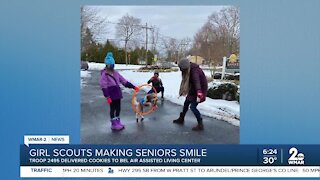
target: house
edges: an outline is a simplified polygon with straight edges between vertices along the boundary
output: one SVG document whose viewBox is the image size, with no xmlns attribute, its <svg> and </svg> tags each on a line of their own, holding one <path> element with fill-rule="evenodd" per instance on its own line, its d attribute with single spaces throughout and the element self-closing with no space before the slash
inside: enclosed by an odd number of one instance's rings
<svg viewBox="0 0 320 180">
<path fill-rule="evenodd" d="M 190 56 L 190 54 L 187 58 L 190 60 L 188 61 L 195 63 L 199 65 L 202 65 L 204 61 L 204 58 L 200 56 Z"/>
</svg>

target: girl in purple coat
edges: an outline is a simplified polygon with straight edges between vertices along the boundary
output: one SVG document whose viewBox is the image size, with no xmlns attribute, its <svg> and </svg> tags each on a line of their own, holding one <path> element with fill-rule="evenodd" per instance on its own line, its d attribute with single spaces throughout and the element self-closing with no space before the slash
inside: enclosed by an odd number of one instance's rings
<svg viewBox="0 0 320 180">
<path fill-rule="evenodd" d="M 125 127 L 124 126 L 121 122 L 119 115 L 120 115 L 121 105 L 121 99 L 123 98 L 122 93 L 120 86 L 120 82 L 124 87 L 135 89 L 135 91 L 139 91 L 139 88 L 134 86 L 134 85 L 129 82 L 124 78 L 115 70 L 114 71 L 115 61 L 111 52 L 108 52 L 106 57 L 105 60 L 106 68 L 101 71 L 100 86 L 104 95 L 107 100 L 107 103 L 110 104 L 111 129 L 116 130 L 121 130 Z"/>
</svg>

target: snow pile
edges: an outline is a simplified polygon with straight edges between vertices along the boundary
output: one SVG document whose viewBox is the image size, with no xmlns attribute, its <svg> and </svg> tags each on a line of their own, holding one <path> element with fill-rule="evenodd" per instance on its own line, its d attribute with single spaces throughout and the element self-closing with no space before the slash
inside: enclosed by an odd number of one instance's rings
<svg viewBox="0 0 320 180">
<path fill-rule="evenodd" d="M 237 101 L 215 100 L 207 97 L 207 100 L 203 103 L 201 103 L 197 106 L 202 114 L 207 116 L 226 121 L 236 126 L 240 126 L 240 106 Z M 160 77 L 164 85 L 165 89 L 164 97 L 168 100 L 179 105 L 183 105 L 185 97 L 179 97 L 179 90 L 181 79 L 181 72 L 171 72 L 169 73 L 160 73 Z M 131 82 L 137 86 L 144 84 L 146 84 L 149 79 L 153 76 L 153 72 L 140 72 L 126 71 L 122 71 L 119 73 L 127 79 L 127 80 Z M 125 88 L 124 91 L 132 93 L 132 90 Z M 147 92 L 150 88 L 148 87 L 143 90 Z M 220 82 L 215 82 L 218 83 Z"/>
<path fill-rule="evenodd" d="M 213 80 L 212 82 L 208 83 L 208 88 L 212 88 L 216 87 L 217 88 L 222 84 L 231 83 L 237 86 L 238 90 L 237 91 L 240 95 L 240 85 L 236 85 L 235 83 L 229 82 L 218 80 Z"/>
<path fill-rule="evenodd" d="M 207 116 L 226 121 L 236 126 L 240 126 L 240 106 L 238 102 L 236 101 L 232 101 L 220 100 L 212 99 L 207 97 L 206 101 L 203 103 L 199 104 L 199 109 L 202 114 Z"/>
<path fill-rule="evenodd" d="M 238 87 L 239 89 L 240 87 L 241 86 L 234 84 L 236 83 L 229 82 L 218 80 L 213 80 L 212 82 L 208 83 L 208 88 L 212 88 L 216 87 L 216 88 L 220 86 L 222 84 L 232 84 Z"/>
<path fill-rule="evenodd" d="M 81 88 L 87 85 L 86 84 L 85 78 L 87 78 L 91 77 L 91 73 L 88 71 L 80 71 L 80 78 L 81 76 L 80 80 L 82 80 L 80 82 Z"/>
<path fill-rule="evenodd" d="M 115 64 L 115 69 L 118 70 L 133 70 L 138 69 L 143 66 L 139 65 L 131 65 L 119 64 Z M 89 70 L 101 70 L 105 68 L 105 64 L 101 63 L 88 62 L 90 63 L 88 63 L 89 65 Z"/>
<path fill-rule="evenodd" d="M 209 70 L 203 70 L 204 74 L 208 77 L 211 77 L 211 71 Z"/>
<path fill-rule="evenodd" d="M 91 73 L 88 71 L 80 71 L 80 77 L 82 78 L 86 78 L 91 77 Z"/>
</svg>

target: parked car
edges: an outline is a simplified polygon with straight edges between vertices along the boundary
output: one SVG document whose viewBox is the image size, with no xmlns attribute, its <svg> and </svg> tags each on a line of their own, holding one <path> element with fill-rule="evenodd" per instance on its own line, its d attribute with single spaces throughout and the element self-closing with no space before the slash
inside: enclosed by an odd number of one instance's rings
<svg viewBox="0 0 320 180">
<path fill-rule="evenodd" d="M 214 74 L 214 79 L 221 79 L 222 74 L 217 72 Z"/>
<path fill-rule="evenodd" d="M 162 64 L 161 62 L 161 67 L 166 68 L 171 68 L 175 66 L 170 62 L 163 62 Z"/>
<path fill-rule="evenodd" d="M 235 73 L 234 78 L 234 80 L 240 80 L 240 73 Z"/>
<path fill-rule="evenodd" d="M 225 79 L 228 80 L 234 80 L 234 75 L 230 74 L 225 74 Z"/>
<path fill-rule="evenodd" d="M 89 68 L 88 62 L 86 61 L 81 61 L 81 70 L 88 70 Z"/>
</svg>

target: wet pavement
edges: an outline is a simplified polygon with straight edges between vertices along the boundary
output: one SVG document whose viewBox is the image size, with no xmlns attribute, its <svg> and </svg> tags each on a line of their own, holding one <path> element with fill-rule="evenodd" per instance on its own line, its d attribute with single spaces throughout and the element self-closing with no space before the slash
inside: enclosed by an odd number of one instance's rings
<svg viewBox="0 0 320 180">
<path fill-rule="evenodd" d="M 184 125 L 173 124 L 172 120 L 177 119 L 182 108 L 181 106 L 166 100 L 162 101 L 158 101 L 159 108 L 154 112 L 146 116 L 143 122 L 136 123 L 135 114 L 131 105 L 131 100 L 132 94 L 127 93 L 123 93 L 124 97 L 121 102 L 121 111 L 120 115 L 122 123 L 125 124 L 125 129 L 121 131 L 112 131 L 110 127 L 109 106 L 106 102 L 99 87 L 99 71 L 90 71 L 92 76 L 86 79 L 86 85 L 81 90 L 81 143 L 84 144 L 239 144 L 239 127 L 230 124 L 226 122 L 209 117 L 203 115 L 204 131 L 196 132 L 190 129 L 197 124 L 196 120 L 190 109 L 186 115 Z"/>
</svg>

